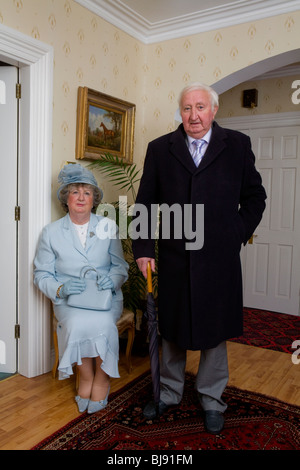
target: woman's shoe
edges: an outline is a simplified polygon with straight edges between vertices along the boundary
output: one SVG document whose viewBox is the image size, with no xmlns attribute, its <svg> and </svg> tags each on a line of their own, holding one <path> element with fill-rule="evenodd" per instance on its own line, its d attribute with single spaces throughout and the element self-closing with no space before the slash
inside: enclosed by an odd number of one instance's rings
<svg viewBox="0 0 300 470">
<path fill-rule="evenodd" d="M 97 412 L 105 408 L 108 402 L 108 396 L 110 391 L 110 387 L 109 386 L 108 391 L 106 397 L 104 400 L 96 401 L 89 400 L 91 401 L 89 401 L 87 413 L 90 414 Z"/>
<path fill-rule="evenodd" d="M 88 408 L 89 402 L 90 401 L 88 397 L 88 399 L 81 398 L 78 394 L 78 396 L 75 396 L 75 400 L 77 403 L 79 412 L 83 413 Z"/>
</svg>

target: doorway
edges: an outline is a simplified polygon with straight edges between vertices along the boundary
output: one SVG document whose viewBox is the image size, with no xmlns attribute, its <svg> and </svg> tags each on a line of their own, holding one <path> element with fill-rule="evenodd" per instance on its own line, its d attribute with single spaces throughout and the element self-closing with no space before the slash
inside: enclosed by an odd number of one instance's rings
<svg viewBox="0 0 300 470">
<path fill-rule="evenodd" d="M 0 23 L 0 61 L 4 62 L 19 69 L 19 79 L 22 85 L 22 92 L 19 104 L 19 119 L 20 123 L 19 136 L 19 187 L 18 196 L 20 208 L 20 219 L 18 233 L 19 240 L 18 287 L 18 305 L 20 337 L 18 341 L 18 372 L 28 378 L 47 372 L 51 369 L 50 350 L 50 322 L 49 303 L 38 293 L 33 284 L 33 260 L 39 235 L 42 229 L 51 219 L 51 181 L 52 105 L 53 83 L 53 51 L 52 47 L 5 26 Z M 5 349 L 1 341 L 0 351 L 3 356 Z"/>
<path fill-rule="evenodd" d="M 12 374 L 18 370 L 17 357 L 17 343 L 18 305 L 17 272 L 18 256 L 18 235 L 17 222 L 14 211 L 17 206 L 18 188 L 18 99 L 16 95 L 18 79 L 18 68 L 1 62 L 0 67 L 0 170 L 2 177 L 0 188 L 0 198 L 2 202 L 1 258 L 2 266 L 0 273 L 0 296 L 1 300 L 0 329 L 1 352 L 0 359 L 0 373 Z"/>
<path fill-rule="evenodd" d="M 256 166 L 260 172 L 267 195 L 266 208 L 262 220 L 255 232 L 252 242 L 241 249 L 244 285 L 244 306 L 294 315 L 299 315 L 300 259 L 300 112 L 293 113 L 282 113 L 223 119 L 217 120 L 221 126 L 239 130 L 248 135 L 251 139 L 253 151 L 256 157 Z"/>
</svg>

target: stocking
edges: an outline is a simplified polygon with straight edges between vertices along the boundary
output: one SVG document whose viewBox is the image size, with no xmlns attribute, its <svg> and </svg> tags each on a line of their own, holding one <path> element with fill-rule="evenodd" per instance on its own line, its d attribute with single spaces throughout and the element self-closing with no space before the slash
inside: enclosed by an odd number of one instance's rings
<svg viewBox="0 0 300 470">
<path fill-rule="evenodd" d="M 93 401 L 98 401 L 103 400 L 106 398 L 109 388 L 110 383 L 109 376 L 101 369 L 101 365 L 102 361 L 98 356 L 95 361 L 95 373 L 93 382 L 92 386 L 91 399 Z"/>
<path fill-rule="evenodd" d="M 80 377 L 78 391 L 78 395 L 82 398 L 90 398 L 93 383 L 94 377 L 94 371 L 93 358 L 82 358 L 82 365 L 78 366 L 79 370 Z"/>
</svg>

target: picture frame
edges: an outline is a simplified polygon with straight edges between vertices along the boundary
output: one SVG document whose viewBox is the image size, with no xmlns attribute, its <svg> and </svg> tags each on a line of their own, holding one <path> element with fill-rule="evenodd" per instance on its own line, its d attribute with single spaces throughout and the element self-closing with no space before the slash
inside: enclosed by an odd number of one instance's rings
<svg viewBox="0 0 300 470">
<path fill-rule="evenodd" d="M 81 160 L 96 160 L 106 153 L 116 155 L 120 158 L 124 159 L 124 163 L 132 164 L 133 158 L 135 115 L 136 105 L 86 87 L 78 87 L 77 106 L 76 148 L 75 158 Z"/>
</svg>

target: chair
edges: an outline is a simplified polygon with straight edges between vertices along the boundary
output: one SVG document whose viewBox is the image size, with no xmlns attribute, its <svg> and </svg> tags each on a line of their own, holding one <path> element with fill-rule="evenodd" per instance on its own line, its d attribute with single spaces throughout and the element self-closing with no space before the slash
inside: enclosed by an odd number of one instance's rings
<svg viewBox="0 0 300 470">
<path fill-rule="evenodd" d="M 131 355 L 135 334 L 135 326 L 134 313 L 128 309 L 124 308 L 121 316 L 116 325 L 118 329 L 119 335 L 122 335 L 127 330 L 127 343 L 125 357 L 126 355 L 127 369 L 129 374 L 131 373 L 132 369 Z"/>
<path fill-rule="evenodd" d="M 134 313 L 128 309 L 124 308 L 121 316 L 116 325 L 118 329 L 119 336 L 126 331 L 128 336 L 127 340 L 126 353 L 125 352 L 128 372 L 130 374 L 132 370 L 131 354 L 135 335 L 135 328 Z M 57 332 L 57 324 L 58 322 L 54 314 L 53 307 L 51 303 L 52 316 L 53 320 L 53 340 L 55 353 L 55 357 L 54 364 L 52 370 L 52 377 L 55 378 L 57 371 L 59 359 L 58 345 Z M 76 366 L 76 389 L 78 384 L 79 375 Z"/>
</svg>

